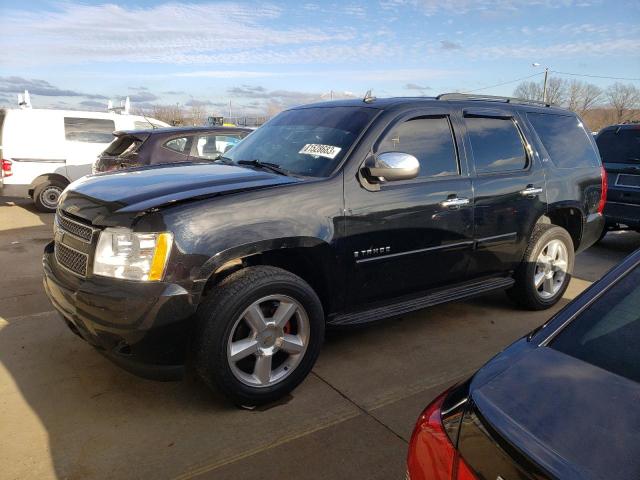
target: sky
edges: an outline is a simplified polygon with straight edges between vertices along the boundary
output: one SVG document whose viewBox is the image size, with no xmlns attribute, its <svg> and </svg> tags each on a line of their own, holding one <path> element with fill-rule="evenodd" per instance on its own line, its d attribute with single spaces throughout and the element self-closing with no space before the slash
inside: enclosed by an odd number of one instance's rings
<svg viewBox="0 0 640 480">
<path fill-rule="evenodd" d="M 155 104 L 197 105 L 215 114 L 227 114 L 230 101 L 233 115 L 249 115 L 324 99 L 363 95 L 370 88 L 377 97 L 431 95 L 453 91 L 474 91 L 485 94 L 510 95 L 520 79 L 540 81 L 544 65 L 557 72 L 636 79 L 640 76 L 640 3 L 636 0 L 377 0 L 368 2 L 303 0 L 280 2 L 210 1 L 170 2 L 138 0 L 102 2 L 90 1 L 0 0 L 0 105 L 15 106 L 17 93 L 29 89 L 34 107 L 104 109 L 109 98 L 116 102 L 128 95 L 134 107 L 148 108 Z M 563 78 L 586 80 L 605 88 L 616 80 L 563 75 Z"/>
</svg>

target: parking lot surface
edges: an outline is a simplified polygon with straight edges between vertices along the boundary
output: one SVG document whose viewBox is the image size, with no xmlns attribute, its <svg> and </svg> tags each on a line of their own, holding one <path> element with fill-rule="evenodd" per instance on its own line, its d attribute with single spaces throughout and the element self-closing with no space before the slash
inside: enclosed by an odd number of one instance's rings
<svg viewBox="0 0 640 480">
<path fill-rule="evenodd" d="M 633 233 L 610 233 L 603 242 L 578 256 L 573 280 L 561 303 L 550 311 L 530 312 L 515 309 L 502 293 L 427 309 L 397 320 L 387 321 L 355 330 L 330 332 L 314 371 L 285 402 L 258 410 L 242 411 L 192 377 L 181 382 L 163 383 L 139 379 L 119 369 L 70 332 L 50 306 L 41 284 L 41 251 L 52 235 L 52 215 L 36 213 L 29 201 L 4 198 L 0 200 L 0 448 L 0 478 L 76 479 L 111 478 L 198 479 L 343 478 L 391 479 L 403 477 L 407 442 L 417 415 L 435 395 L 455 381 L 470 374 L 501 349 L 542 322 L 640 244 L 640 235 Z"/>
</svg>

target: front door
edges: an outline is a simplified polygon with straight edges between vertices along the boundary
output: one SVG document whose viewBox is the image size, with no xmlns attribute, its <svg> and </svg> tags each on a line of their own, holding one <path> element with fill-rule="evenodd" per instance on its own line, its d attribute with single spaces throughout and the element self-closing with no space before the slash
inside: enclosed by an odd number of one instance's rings
<svg viewBox="0 0 640 480">
<path fill-rule="evenodd" d="M 459 129 L 447 110 L 439 108 L 414 111 L 393 120 L 373 147 L 373 154 L 400 152 L 413 155 L 420 161 L 420 171 L 416 179 L 401 181 L 384 181 L 379 184 L 379 190 L 373 191 L 363 187 L 357 178 L 345 177 L 345 226 L 349 271 L 349 294 L 351 308 L 404 295 L 410 295 L 463 280 L 466 274 L 470 251 L 472 247 L 473 193 L 464 155 L 460 155 L 461 147 Z"/>
<path fill-rule="evenodd" d="M 535 223 L 546 211 L 545 175 L 539 160 L 524 135 L 518 119 L 511 111 L 479 109 L 468 109 L 463 112 L 469 150 L 472 154 L 474 171 L 473 186 L 475 197 L 474 220 L 474 236 L 476 245 L 469 268 L 470 276 L 478 277 L 503 273 L 514 270 L 521 261 Z"/>
</svg>

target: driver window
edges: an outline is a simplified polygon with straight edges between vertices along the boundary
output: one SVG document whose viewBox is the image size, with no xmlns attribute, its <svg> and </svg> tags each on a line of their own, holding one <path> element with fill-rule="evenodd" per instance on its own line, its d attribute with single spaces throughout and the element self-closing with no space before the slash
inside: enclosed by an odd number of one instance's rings
<svg viewBox="0 0 640 480">
<path fill-rule="evenodd" d="M 397 124 L 384 138 L 380 144 L 377 153 L 394 152 L 408 153 L 416 157 L 420 163 L 420 172 L 418 178 L 460 175 L 458 161 L 451 127 L 447 117 L 419 117 Z"/>
</svg>

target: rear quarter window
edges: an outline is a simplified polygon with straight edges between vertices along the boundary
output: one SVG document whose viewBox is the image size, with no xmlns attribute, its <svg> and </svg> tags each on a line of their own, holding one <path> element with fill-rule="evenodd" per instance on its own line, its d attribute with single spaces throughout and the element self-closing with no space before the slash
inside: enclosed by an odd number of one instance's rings
<svg viewBox="0 0 640 480">
<path fill-rule="evenodd" d="M 570 168 L 599 166 L 598 153 L 579 119 L 576 116 L 528 112 L 526 115 L 551 159 L 558 168 Z"/>
<path fill-rule="evenodd" d="M 623 128 L 606 130 L 599 134 L 596 140 L 603 163 L 619 163 L 640 164 L 640 126 L 634 128 Z"/>
<path fill-rule="evenodd" d="M 553 339 L 549 346 L 568 355 L 640 383 L 640 266 L 633 270 L 619 280 L 579 315 Z"/>
<path fill-rule="evenodd" d="M 65 140 L 89 143 L 110 143 L 113 138 L 113 133 L 115 129 L 115 124 L 113 120 L 85 118 L 77 117 L 64 117 Z"/>
</svg>

